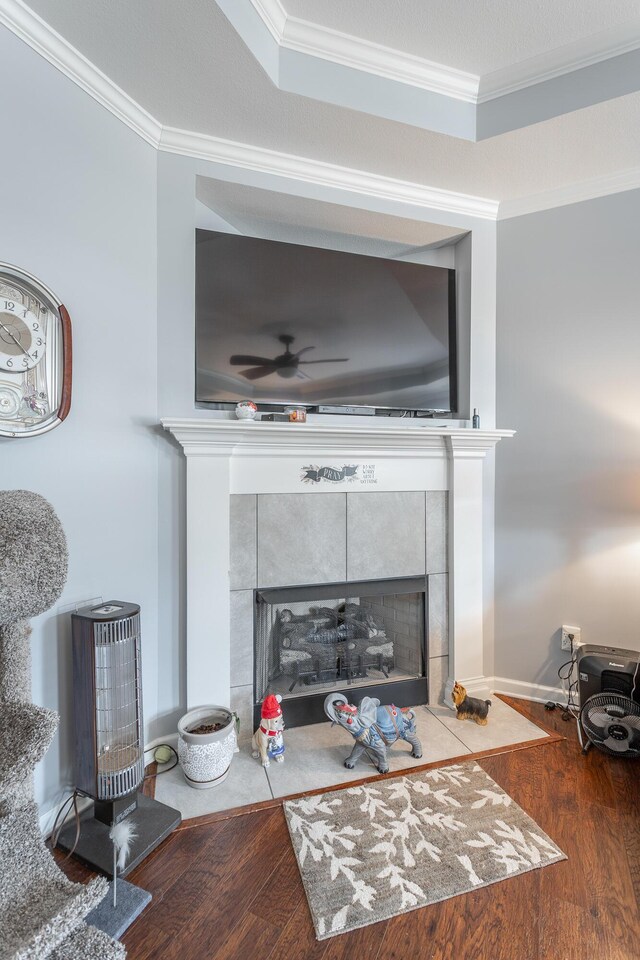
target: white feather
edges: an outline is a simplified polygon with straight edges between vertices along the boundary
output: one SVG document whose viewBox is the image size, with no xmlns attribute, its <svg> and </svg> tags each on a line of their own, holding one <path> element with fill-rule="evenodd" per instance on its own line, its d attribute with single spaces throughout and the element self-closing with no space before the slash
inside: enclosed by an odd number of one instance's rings
<svg viewBox="0 0 640 960">
<path fill-rule="evenodd" d="M 127 819 L 115 825 L 110 829 L 109 835 L 115 847 L 118 856 L 117 863 L 118 870 L 122 871 L 125 866 L 131 850 L 131 846 L 137 835 L 135 824 L 129 819 Z"/>
</svg>

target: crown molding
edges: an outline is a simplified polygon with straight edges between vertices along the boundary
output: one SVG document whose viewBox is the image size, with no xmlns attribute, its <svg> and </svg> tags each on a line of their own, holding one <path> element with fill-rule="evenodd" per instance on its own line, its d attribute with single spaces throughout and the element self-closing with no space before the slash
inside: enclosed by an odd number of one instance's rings
<svg viewBox="0 0 640 960">
<path fill-rule="evenodd" d="M 157 147 L 160 139 L 161 124 L 130 97 L 109 78 L 20 0 L 0 0 L 0 22 L 34 50 L 140 136 L 149 143 Z"/>
<path fill-rule="evenodd" d="M 475 104 L 483 103 L 556 78 L 624 54 L 640 48 L 640 18 L 599 32 L 496 71 L 480 76 L 444 65 L 317 24 L 288 15 L 280 0 L 249 0 L 280 47 L 334 62 L 341 65 Z"/>
<path fill-rule="evenodd" d="M 280 43 L 283 35 L 288 15 L 286 11 L 279 0 L 249 0 L 276 42 Z"/>
<path fill-rule="evenodd" d="M 163 127 L 159 150 L 219 163 L 320 186 L 340 189 L 377 198 L 485 219 L 493 220 L 497 219 L 498 201 L 440 189 L 272 150 L 201 134 Z"/>
<path fill-rule="evenodd" d="M 282 48 L 335 63 L 348 68 L 368 73 L 400 83 L 413 86 L 454 99 L 476 104 L 480 80 L 478 76 L 328 28 L 292 17 L 286 17 L 282 36 L 278 41 Z M 266 0 L 251 0 L 263 4 Z"/>
<path fill-rule="evenodd" d="M 625 54 L 640 48 L 640 19 L 589 36 L 520 62 L 480 77 L 478 103 L 484 103 L 535 85 L 548 81 Z"/>
<path fill-rule="evenodd" d="M 498 220 L 504 220 L 550 209 L 640 188 L 640 166 L 632 169 L 567 185 L 557 189 L 500 202 L 498 212 Z"/>
<path fill-rule="evenodd" d="M 281 48 L 332 62 L 353 69 L 467 102 L 476 103 L 480 78 L 472 74 L 317 24 L 288 15 L 279 0 L 250 0 L 252 5 L 275 40 Z"/>
</svg>

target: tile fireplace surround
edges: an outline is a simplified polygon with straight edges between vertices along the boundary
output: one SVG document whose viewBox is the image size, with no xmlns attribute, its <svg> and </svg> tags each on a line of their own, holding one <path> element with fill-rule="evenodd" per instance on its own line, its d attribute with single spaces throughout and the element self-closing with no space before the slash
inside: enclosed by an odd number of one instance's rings
<svg viewBox="0 0 640 960">
<path fill-rule="evenodd" d="M 351 580 L 380 577 L 434 574 L 433 586 L 448 572 L 448 649 L 430 650 L 430 703 L 437 697 L 445 680 L 432 655 L 436 654 L 450 680 L 459 679 L 475 693 L 486 692 L 483 664 L 483 463 L 486 453 L 514 431 L 438 427 L 420 422 L 345 426 L 311 422 L 299 424 L 211 419 L 164 419 L 161 424 L 180 442 L 187 460 L 187 708 L 211 702 L 238 707 L 246 733 L 251 727 L 247 706 L 237 695 L 249 696 L 247 665 L 237 667 L 238 652 L 232 653 L 232 636 L 244 603 L 252 587 Z M 400 524 L 393 550 L 397 566 L 392 572 L 380 559 L 391 518 Z M 326 543 L 332 523 L 337 534 L 334 550 L 316 549 L 319 533 Z M 242 544 L 253 531 L 256 538 L 242 565 Z M 264 526 L 258 540 L 256 511 Z M 446 548 L 446 562 L 432 560 Z M 242 671 L 242 692 L 236 674 Z M 242 646 L 251 651 L 246 636 Z"/>
</svg>

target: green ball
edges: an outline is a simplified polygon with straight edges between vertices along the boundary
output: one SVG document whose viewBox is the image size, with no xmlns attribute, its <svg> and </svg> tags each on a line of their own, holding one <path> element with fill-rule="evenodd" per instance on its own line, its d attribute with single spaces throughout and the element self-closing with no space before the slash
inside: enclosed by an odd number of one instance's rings
<svg viewBox="0 0 640 960">
<path fill-rule="evenodd" d="M 167 764 L 172 758 L 173 754 L 171 748 L 166 745 L 159 745 L 154 752 L 154 760 L 159 764 Z"/>
</svg>

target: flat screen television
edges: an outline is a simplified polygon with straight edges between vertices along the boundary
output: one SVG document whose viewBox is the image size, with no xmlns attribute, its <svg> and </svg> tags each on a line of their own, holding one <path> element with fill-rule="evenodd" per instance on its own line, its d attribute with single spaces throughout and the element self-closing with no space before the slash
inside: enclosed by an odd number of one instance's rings
<svg viewBox="0 0 640 960">
<path fill-rule="evenodd" d="M 293 403 L 314 409 L 333 408 L 333 412 L 358 412 L 354 408 L 382 414 L 403 411 L 428 414 L 452 414 L 457 410 L 455 273 L 452 269 L 218 232 L 196 230 L 196 402 L 221 408 L 249 398 L 268 411 Z"/>
</svg>

